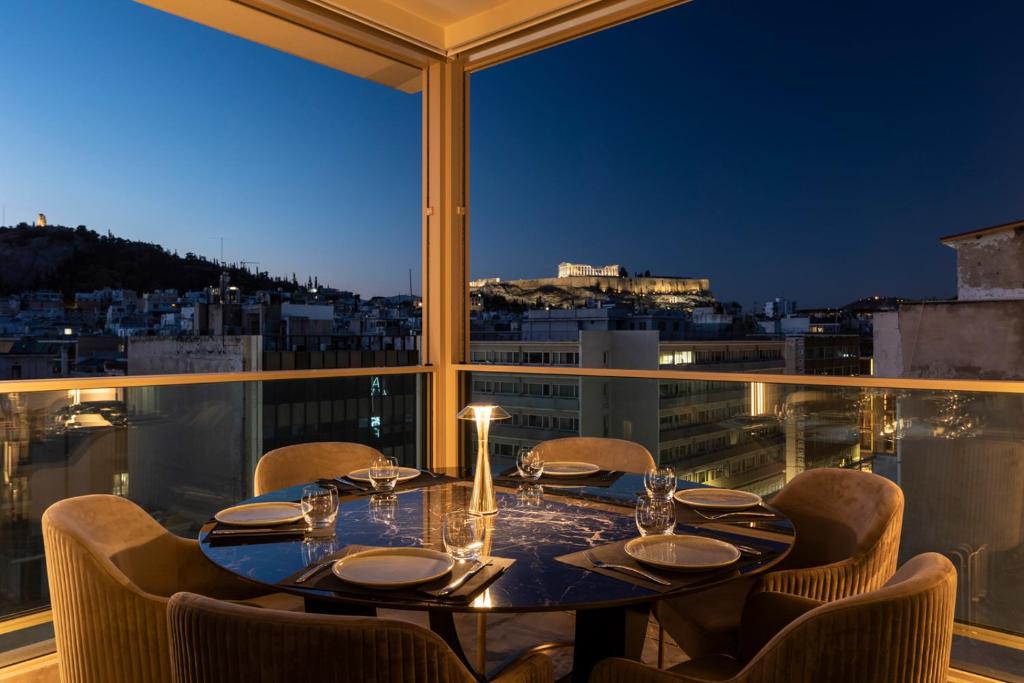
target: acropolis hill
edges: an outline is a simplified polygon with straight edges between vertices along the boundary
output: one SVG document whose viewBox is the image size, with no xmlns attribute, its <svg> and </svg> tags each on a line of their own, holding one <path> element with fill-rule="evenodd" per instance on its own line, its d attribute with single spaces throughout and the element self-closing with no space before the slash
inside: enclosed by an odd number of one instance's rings
<svg viewBox="0 0 1024 683">
<path fill-rule="evenodd" d="M 689 309 L 714 303 L 708 279 L 656 276 L 571 275 L 561 277 L 526 279 L 502 281 L 496 278 L 470 281 L 471 293 L 486 298 L 502 299 L 508 302 L 531 307 L 539 305 L 563 308 L 583 305 L 588 300 L 612 303 L 643 299 L 649 304 L 661 307 Z M 613 266 L 607 266 L 594 271 L 608 272 Z"/>
</svg>

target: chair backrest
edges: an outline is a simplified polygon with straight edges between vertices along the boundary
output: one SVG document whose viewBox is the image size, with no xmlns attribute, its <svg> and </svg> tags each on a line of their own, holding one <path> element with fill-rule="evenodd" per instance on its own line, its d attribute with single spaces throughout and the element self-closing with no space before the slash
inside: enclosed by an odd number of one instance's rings
<svg viewBox="0 0 1024 683">
<path fill-rule="evenodd" d="M 63 683 L 85 683 L 89 682 L 130 683 L 137 681 L 170 682 L 170 670 L 165 621 L 165 605 L 176 584 L 177 565 L 167 566 L 168 556 L 173 560 L 175 539 L 143 510 L 125 498 L 109 495 L 90 495 L 58 501 L 44 512 L 42 519 L 43 537 L 61 679 Z"/>
<path fill-rule="evenodd" d="M 175 683 L 248 683 L 252 681 L 322 681 L 326 683 L 475 683 L 475 679 L 440 637 L 414 624 L 377 619 L 301 613 L 255 608 L 221 601 L 189 593 L 177 593 L 169 602 L 167 616 Z"/>
<path fill-rule="evenodd" d="M 791 590 L 783 586 L 771 586 L 770 590 L 792 592 L 822 600 L 832 600 L 881 587 L 892 575 L 896 568 L 902 522 L 904 499 L 900 487 L 881 476 L 865 472 L 832 468 L 806 470 L 789 482 L 770 502 L 793 521 L 796 531 L 796 540 L 790 554 L 780 568 L 817 567 L 854 558 L 853 569 L 845 574 Z"/>
<path fill-rule="evenodd" d="M 266 453 L 257 464 L 254 480 L 254 495 L 261 495 L 270 491 L 309 482 L 321 478 L 329 478 L 345 474 L 353 470 L 367 467 L 373 458 L 382 455 L 377 449 L 357 443 L 345 442 L 313 442 L 282 447 Z"/>
<path fill-rule="evenodd" d="M 585 437 L 567 437 L 542 442 L 534 448 L 541 453 L 542 459 L 552 461 L 559 460 L 588 462 L 608 470 L 616 470 L 634 473 L 642 473 L 656 466 L 651 453 L 642 445 L 634 442 L 611 438 Z"/>
<path fill-rule="evenodd" d="M 949 666 L 956 587 L 956 572 L 947 558 L 936 553 L 926 553 L 912 558 L 880 589 L 824 604 L 800 616 L 774 636 L 732 681 L 750 683 L 783 680 L 789 683 L 816 683 L 824 681 L 839 683 L 945 683 Z"/>
</svg>

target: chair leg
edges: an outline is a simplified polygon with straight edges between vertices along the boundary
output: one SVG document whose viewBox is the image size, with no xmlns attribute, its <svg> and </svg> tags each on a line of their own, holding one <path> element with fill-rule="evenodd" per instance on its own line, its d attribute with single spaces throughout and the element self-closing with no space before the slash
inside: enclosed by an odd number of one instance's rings
<svg viewBox="0 0 1024 683">
<path fill-rule="evenodd" d="M 477 616 L 477 669 L 480 674 L 486 675 L 487 649 L 486 641 L 487 637 L 487 616 L 484 612 Z"/>
<path fill-rule="evenodd" d="M 664 669 L 664 656 L 665 652 L 664 629 L 663 625 L 660 619 L 659 609 L 660 607 L 660 602 L 655 604 L 654 611 L 654 615 L 658 625 L 657 663 L 657 669 Z"/>
</svg>

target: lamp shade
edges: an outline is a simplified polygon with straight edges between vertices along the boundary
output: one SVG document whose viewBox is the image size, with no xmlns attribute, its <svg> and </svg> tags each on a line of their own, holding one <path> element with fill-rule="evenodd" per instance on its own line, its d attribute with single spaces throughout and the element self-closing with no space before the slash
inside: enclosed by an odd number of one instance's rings
<svg viewBox="0 0 1024 683">
<path fill-rule="evenodd" d="M 457 415 L 457 419 L 472 420 L 478 420 L 493 421 L 510 419 L 511 415 L 502 407 L 494 404 L 472 403 L 464 407 Z"/>
</svg>

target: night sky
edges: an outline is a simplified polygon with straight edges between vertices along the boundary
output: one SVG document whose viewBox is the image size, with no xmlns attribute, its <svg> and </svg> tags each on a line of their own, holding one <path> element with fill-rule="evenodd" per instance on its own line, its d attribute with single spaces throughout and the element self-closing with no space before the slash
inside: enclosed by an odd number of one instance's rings
<svg viewBox="0 0 1024 683">
<path fill-rule="evenodd" d="M 745 304 L 781 295 L 809 306 L 839 305 L 863 296 L 949 297 L 955 291 L 954 252 L 938 243 L 940 236 L 1024 217 L 1024 51 L 1020 47 L 1024 3 L 1000 0 L 981 3 L 698 0 L 686 5 L 473 75 L 471 85 L 472 275 L 510 277 L 553 275 L 559 261 L 619 263 L 634 271 L 709 277 L 717 297 Z M 257 260 L 274 274 L 315 275 L 335 286 L 375 295 L 407 291 L 409 267 L 420 290 L 420 100 L 122 0 L 43 0 L 0 3 L 5 55 L 0 62 L 0 198 L 9 225 L 45 212 L 52 223 L 79 225 L 215 257 L 223 235 L 227 260 Z"/>
</svg>

